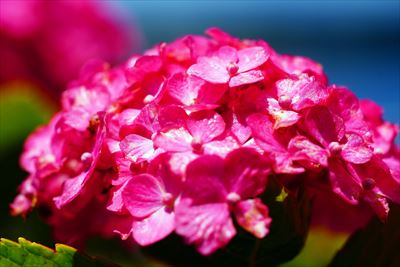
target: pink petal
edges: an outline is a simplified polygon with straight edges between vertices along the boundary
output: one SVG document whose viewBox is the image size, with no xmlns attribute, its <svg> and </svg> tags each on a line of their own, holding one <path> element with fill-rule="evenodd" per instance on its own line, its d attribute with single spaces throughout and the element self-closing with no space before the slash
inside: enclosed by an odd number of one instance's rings
<svg viewBox="0 0 400 267">
<path fill-rule="evenodd" d="M 300 119 L 300 115 L 297 112 L 285 110 L 281 109 L 281 108 L 277 100 L 273 98 L 269 98 L 267 99 L 268 103 L 268 110 L 269 114 L 273 117 L 275 121 L 274 125 L 274 129 L 277 129 L 283 127 L 287 127 L 296 124 L 299 119 Z"/>
<path fill-rule="evenodd" d="M 189 112 L 195 112 L 205 110 L 215 110 L 220 105 L 216 104 L 196 104 L 189 106 L 183 108 Z"/>
<path fill-rule="evenodd" d="M 265 154 L 264 153 L 264 150 L 261 149 L 260 146 L 257 145 L 254 139 L 255 138 L 252 138 L 248 140 L 243 146 L 243 147 L 248 148 L 254 149 L 256 151 L 261 155 Z"/>
<path fill-rule="evenodd" d="M 373 101 L 368 99 L 363 99 L 359 101 L 360 107 L 365 119 L 370 122 L 374 125 L 378 125 L 382 124 L 383 120 L 382 121 L 383 112 L 383 108 Z"/>
<path fill-rule="evenodd" d="M 197 143 L 205 143 L 209 142 L 215 138 L 223 133 L 225 129 L 225 124 L 223 118 L 217 113 L 213 111 L 201 111 L 195 112 L 190 114 L 189 119 L 187 122 L 187 127 L 189 131 L 193 137 L 193 141 Z"/>
<path fill-rule="evenodd" d="M 165 92 L 165 87 L 163 86 L 165 81 L 165 77 L 161 74 L 150 74 L 152 75 L 148 75 L 141 81 L 141 85 L 140 90 L 135 92 L 137 97 L 137 99 L 141 99 L 139 101 L 145 104 L 153 102 L 158 104 L 159 98 L 160 100 Z"/>
<path fill-rule="evenodd" d="M 280 141 L 278 138 L 287 138 L 283 135 L 274 134 L 272 123 L 268 116 L 259 113 L 251 115 L 247 118 L 247 122 L 252 131 L 253 136 L 256 143 L 265 153 L 268 157 L 272 159 L 274 163 L 273 167 L 275 172 L 280 173 L 292 173 L 290 174 L 300 173 L 305 170 L 301 167 L 293 166 L 293 161 L 292 159 L 293 155 L 289 154 L 286 148 Z"/>
<path fill-rule="evenodd" d="M 392 145 L 395 140 L 397 135 L 399 131 L 398 125 L 387 122 L 383 122 L 383 123 L 375 128 L 374 138 L 372 146 L 374 147 L 374 152 L 377 153 L 385 155 L 389 152 L 393 145 Z"/>
<path fill-rule="evenodd" d="M 143 127 L 152 133 L 157 131 L 161 128 L 160 127 L 158 120 L 158 107 L 154 104 L 149 104 L 144 107 L 141 110 L 139 114 L 136 118 L 134 122 L 134 124 L 139 125 Z"/>
<path fill-rule="evenodd" d="M 116 173 L 116 177 L 112 177 L 112 185 L 119 186 L 123 185 L 124 184 L 129 180 L 131 179 L 133 175 L 136 175 L 141 173 L 145 171 L 140 168 L 133 168 L 131 167 L 142 166 L 140 165 L 146 166 L 145 162 L 141 162 L 136 164 L 134 163 L 130 160 L 125 157 L 122 152 L 118 152 L 115 156 L 114 162 L 115 160 L 115 162 L 111 168 L 113 168 L 113 166 L 118 166 L 118 172 Z"/>
<path fill-rule="evenodd" d="M 71 202 L 82 192 L 83 192 L 88 182 L 94 182 L 97 175 L 95 172 L 96 165 L 98 161 L 100 153 L 103 143 L 105 135 L 105 129 L 106 128 L 102 127 L 98 129 L 96 136 L 96 141 L 91 154 L 93 158 L 88 169 L 82 172 L 75 177 L 69 179 L 64 182 L 62 194 L 58 196 L 53 198 L 55 204 L 58 209 L 65 205 Z"/>
<path fill-rule="evenodd" d="M 174 127 L 178 128 L 186 124 L 187 118 L 188 120 L 188 116 L 185 111 L 185 110 L 177 106 L 171 105 L 164 107 L 160 109 L 158 117 L 159 123 L 161 128 L 174 128 Z"/>
<path fill-rule="evenodd" d="M 132 161 L 135 162 L 151 159 L 154 154 L 154 148 L 153 141 L 149 139 L 139 135 L 135 134 L 130 134 L 123 139 L 120 144 L 121 151 L 125 154 L 124 155 Z"/>
<path fill-rule="evenodd" d="M 176 152 L 172 154 L 169 163 L 171 167 L 171 169 L 175 174 L 183 176 L 185 175 L 187 165 L 192 161 L 198 157 L 198 154 L 196 154 L 191 151 L 186 151 L 188 152 Z"/>
<path fill-rule="evenodd" d="M 320 166 L 327 167 L 328 165 L 328 159 L 329 155 L 328 151 L 313 143 L 309 141 L 306 137 L 302 136 L 295 136 L 289 143 L 288 148 L 289 152 L 295 154 L 294 159 L 300 162 L 307 167 L 314 168 L 319 168 Z"/>
<path fill-rule="evenodd" d="M 205 81 L 194 76 L 187 76 L 181 73 L 177 73 L 168 80 L 166 87 L 167 92 L 174 98 L 183 104 L 189 106 L 195 103 L 202 85 L 206 82 Z"/>
<path fill-rule="evenodd" d="M 100 111 L 103 111 L 110 101 L 110 97 L 108 93 L 104 87 L 96 87 L 92 89 L 88 89 L 87 87 L 83 86 L 77 86 L 69 89 L 63 92 L 62 99 L 62 103 L 63 107 L 67 112 L 74 109 L 79 108 L 86 110 L 89 114 L 94 114 Z"/>
<path fill-rule="evenodd" d="M 203 203 L 224 202 L 225 200 L 226 190 L 223 182 L 224 168 L 224 163 L 223 159 L 217 156 L 209 155 L 204 155 L 194 160 L 187 166 L 186 173 L 186 182 L 182 197 L 185 197 L 193 199 L 194 203 Z"/>
<path fill-rule="evenodd" d="M 274 61 L 286 72 L 290 74 L 294 74 L 298 75 L 302 73 L 308 73 L 310 72 L 314 75 L 325 85 L 328 83 L 327 78 L 323 70 L 322 65 L 308 58 L 300 56 L 280 55 L 277 60 Z"/>
<path fill-rule="evenodd" d="M 272 220 L 269 216 L 268 207 L 262 203 L 261 199 L 255 198 L 257 199 L 251 199 L 239 202 L 235 207 L 234 211 L 238 224 L 258 238 L 264 238 L 269 232 L 270 225 Z"/>
<path fill-rule="evenodd" d="M 285 153 L 286 149 L 276 140 L 273 134 L 273 127 L 271 122 L 268 116 L 259 113 L 251 115 L 247 118 L 247 125 L 251 128 L 253 136 L 257 144 L 265 151 L 271 153 Z"/>
<path fill-rule="evenodd" d="M 147 74 L 157 72 L 161 69 L 163 63 L 160 57 L 158 56 L 150 56 L 146 55 L 140 57 L 136 60 L 135 65 L 132 67 L 128 67 L 126 73 L 127 76 L 130 83 L 136 83 L 141 81 Z"/>
<path fill-rule="evenodd" d="M 148 72 L 158 72 L 162 66 L 162 59 L 158 56 L 142 56 L 136 60 L 135 64 L 135 68 L 138 69 L 145 70 Z"/>
<path fill-rule="evenodd" d="M 133 109 L 129 108 L 124 110 L 119 114 L 118 121 L 119 119 L 119 125 L 123 125 L 127 124 L 129 125 L 133 124 L 133 123 L 140 113 L 141 111 L 138 109 Z"/>
<path fill-rule="evenodd" d="M 132 225 L 132 234 L 135 240 L 138 244 L 142 246 L 146 246 L 157 242 L 161 240 L 167 236 L 172 233 L 175 227 L 175 216 L 174 212 L 163 207 L 144 219 L 139 221 L 134 221 Z"/>
<path fill-rule="evenodd" d="M 161 49 L 160 53 L 165 57 L 171 58 L 182 62 L 188 61 L 192 59 L 192 46 L 195 42 L 194 41 L 194 37 L 189 35 L 190 36 L 185 36 L 174 41 L 170 43 L 164 43 L 163 45 L 163 49 Z"/>
<path fill-rule="evenodd" d="M 229 209 L 227 204 L 223 203 L 216 203 L 190 206 L 190 200 L 182 200 L 176 208 L 176 232 L 184 237 L 185 237 L 186 242 L 195 244 L 199 252 L 204 255 L 209 255 L 216 251 L 217 249 L 225 246 L 233 237 L 236 233 L 232 220 L 229 215 Z"/>
<path fill-rule="evenodd" d="M 112 223 L 112 226 L 113 232 L 119 234 L 122 240 L 126 240 L 131 236 L 132 232 L 132 225 L 135 220 L 132 216 L 128 215 L 121 215 L 117 217 L 116 217 Z"/>
<path fill-rule="evenodd" d="M 302 75 L 299 80 L 287 79 L 281 80 L 276 83 L 277 92 L 279 99 L 289 100 L 291 102 L 291 106 L 293 110 L 298 111 L 302 109 L 324 103 L 329 95 L 329 91 L 326 86 L 324 86 L 314 77 L 310 77 L 306 75 Z"/>
<path fill-rule="evenodd" d="M 231 63 L 235 63 L 238 61 L 238 57 L 237 50 L 234 48 L 230 46 L 223 46 L 218 50 L 217 54 L 218 58 L 222 60 L 226 66 Z"/>
<path fill-rule="evenodd" d="M 370 161 L 364 164 L 358 165 L 354 165 L 355 170 L 356 170 L 358 175 L 365 181 L 367 179 L 375 185 L 380 190 L 381 194 L 392 200 L 392 201 L 400 205 L 400 181 L 396 180 L 392 175 L 392 173 L 387 165 L 377 156 L 373 156 Z"/>
<path fill-rule="evenodd" d="M 204 150 L 204 154 L 215 155 L 217 155 L 221 157 L 225 157 L 229 152 L 237 148 L 239 148 L 239 145 L 237 141 L 233 137 L 229 136 L 228 136 L 221 140 L 217 140 L 209 142 L 203 145 Z"/>
<path fill-rule="evenodd" d="M 13 216 L 20 215 L 25 215 L 29 213 L 32 209 L 34 206 L 35 195 L 36 197 L 38 193 L 38 191 L 35 185 L 37 181 L 35 176 L 31 174 L 23 182 L 19 187 L 19 190 L 18 188 L 19 193 L 14 199 L 12 204 L 10 205 L 11 213 Z"/>
<path fill-rule="evenodd" d="M 341 117 L 344 122 L 345 126 L 346 132 L 350 133 L 354 133 L 365 138 L 369 141 L 372 135 L 370 131 L 369 127 L 365 121 L 361 110 L 359 104 L 357 97 L 349 90 L 345 88 L 341 88 L 333 87 L 330 94 L 328 101 L 328 106 L 332 113 L 336 114 Z"/>
<path fill-rule="evenodd" d="M 10 205 L 10 210 L 11 215 L 15 216 L 20 215 L 26 216 L 32 209 L 34 207 L 32 199 L 28 197 L 24 194 L 20 194 L 16 196 L 13 201 Z"/>
<path fill-rule="evenodd" d="M 349 203 L 354 205 L 358 203 L 362 189 L 361 185 L 361 181 L 358 176 L 359 175 L 354 175 L 354 170 L 350 164 L 340 160 L 329 160 L 329 167 L 330 173 L 329 177 L 333 191 L 340 196 Z"/>
<path fill-rule="evenodd" d="M 393 156 L 390 156 L 385 158 L 384 157 L 383 161 L 388 167 L 394 179 L 399 183 L 400 183 L 400 159 Z"/>
<path fill-rule="evenodd" d="M 224 44 L 235 44 L 239 42 L 241 41 L 237 38 L 232 37 L 232 36 L 227 33 L 216 27 L 213 27 L 206 30 L 206 34 L 219 43 Z"/>
<path fill-rule="evenodd" d="M 132 216 L 139 218 L 147 217 L 158 210 L 164 206 L 162 200 L 163 190 L 163 186 L 159 180 L 153 176 L 148 174 L 141 174 L 136 176 L 135 176 L 126 183 L 123 190 L 122 195 L 123 202 L 126 209 L 130 212 Z"/>
<path fill-rule="evenodd" d="M 365 163 L 369 161 L 373 155 L 373 150 L 370 146 L 365 143 L 364 139 L 356 134 L 351 134 L 347 137 L 348 139 L 347 143 L 343 146 L 341 153 L 341 156 L 347 161 L 356 164 L 360 164 Z"/>
<path fill-rule="evenodd" d="M 225 169 L 224 182 L 228 192 L 234 192 L 240 195 L 243 199 L 256 196 L 263 192 L 267 183 L 267 179 L 270 169 L 269 165 L 256 151 L 249 148 L 241 148 L 235 150 L 228 154 L 225 160 Z"/>
<path fill-rule="evenodd" d="M 88 112 L 83 109 L 75 109 L 68 112 L 64 113 L 62 119 L 64 124 L 65 124 L 79 131 L 84 131 L 88 128 L 91 116 Z"/>
<path fill-rule="evenodd" d="M 197 63 L 198 64 L 191 65 L 187 71 L 187 74 L 196 76 L 211 83 L 222 84 L 226 83 L 230 80 L 230 76 L 226 67 L 227 67 L 225 62 L 216 57 L 209 58 L 205 57 L 199 57 Z"/>
<path fill-rule="evenodd" d="M 270 96 L 270 93 L 266 92 L 268 90 L 262 90 L 254 85 L 249 88 L 245 90 L 235 90 L 236 92 L 234 99 L 232 99 L 232 108 L 239 119 L 245 122 L 246 117 L 254 113 L 263 112 L 267 109 L 267 103 L 266 99 Z"/>
<path fill-rule="evenodd" d="M 218 103 L 217 102 L 222 98 L 228 87 L 224 84 L 218 84 L 204 83 L 201 87 L 198 93 L 197 98 L 195 102 L 199 104 L 208 105 L 213 105 L 211 104 L 217 105 Z"/>
<path fill-rule="evenodd" d="M 231 127 L 230 129 L 232 133 L 238 140 L 241 144 L 245 143 L 250 137 L 251 135 L 251 131 L 250 126 L 249 128 L 245 122 L 243 122 L 239 121 L 239 119 L 237 115 L 233 113 L 232 116 L 232 122 Z"/>
<path fill-rule="evenodd" d="M 112 195 L 107 205 L 107 210 L 108 210 L 120 213 L 124 210 L 124 202 L 122 197 L 122 193 L 124 189 L 124 185 L 116 187 L 117 189 L 112 188 L 111 195 Z"/>
<path fill-rule="evenodd" d="M 244 85 L 253 83 L 261 81 L 264 79 L 263 73 L 259 70 L 251 70 L 249 71 L 240 73 L 234 76 L 230 79 L 229 84 L 230 87 L 234 87 Z"/>
<path fill-rule="evenodd" d="M 274 162 L 274 167 L 273 165 L 274 172 L 278 173 L 287 174 L 297 174 L 302 173 L 305 171 L 303 167 L 294 164 L 293 161 L 295 158 L 294 156 L 288 153 L 278 153 L 280 154 L 275 154 L 273 158 Z"/>
<path fill-rule="evenodd" d="M 170 164 L 172 155 L 169 153 L 163 153 L 151 161 L 152 162 L 148 165 L 147 172 L 151 174 L 155 177 L 159 177 L 162 181 L 165 191 L 173 195 L 172 201 L 181 193 L 182 185 L 182 176 L 174 173 Z M 166 204 L 172 204 L 171 201 Z"/>
<path fill-rule="evenodd" d="M 37 128 L 27 139 L 24 145 L 24 149 L 23 153 L 20 158 L 20 163 L 24 170 L 30 173 L 34 173 L 37 169 L 37 161 L 41 162 L 40 166 L 44 166 L 48 165 L 53 166 L 54 171 L 58 168 L 54 168 L 59 164 L 56 161 L 56 156 L 54 155 L 50 145 L 51 141 L 51 137 L 54 133 L 56 124 L 57 124 L 62 114 L 58 113 L 52 119 L 48 125 Z"/>
<path fill-rule="evenodd" d="M 189 151 L 193 150 L 191 145 L 193 138 L 185 128 L 181 127 L 179 128 L 174 128 L 158 133 L 154 138 L 154 144 L 159 147 L 166 151 L 180 152 Z"/>
<path fill-rule="evenodd" d="M 313 137 L 321 144 L 327 148 L 331 142 L 336 142 L 340 141 L 340 136 L 344 129 L 343 123 L 340 119 L 335 119 L 333 114 L 325 107 L 321 106 L 317 106 L 308 110 L 304 118 L 304 122 L 306 129 L 310 134 Z"/>
<path fill-rule="evenodd" d="M 255 47 L 245 48 L 238 51 L 238 56 L 239 60 L 238 64 L 239 68 L 238 72 L 245 72 L 249 70 L 251 70 L 265 63 L 269 57 L 268 53 L 267 52 L 263 47 L 257 46 Z"/>
<path fill-rule="evenodd" d="M 377 215 L 381 221 L 386 222 L 389 212 L 389 204 L 387 200 L 384 196 L 382 196 L 381 192 L 375 188 L 374 190 L 369 190 L 363 193 L 363 200 L 367 202 L 371 207 Z"/>
<path fill-rule="evenodd" d="M 73 200 L 77 197 L 79 193 L 83 191 L 83 188 L 86 183 L 90 178 L 93 172 L 93 168 L 89 173 L 86 172 L 82 173 L 75 177 L 70 179 L 66 180 L 63 186 L 63 191 L 61 195 L 56 197 L 54 197 L 54 202 L 57 208 L 61 208 L 72 201 Z"/>
</svg>

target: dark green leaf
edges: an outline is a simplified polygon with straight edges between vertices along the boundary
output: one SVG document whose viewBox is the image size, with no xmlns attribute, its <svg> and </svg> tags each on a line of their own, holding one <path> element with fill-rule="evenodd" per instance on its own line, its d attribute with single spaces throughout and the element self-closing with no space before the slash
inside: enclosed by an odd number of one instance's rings
<svg viewBox="0 0 400 267">
<path fill-rule="evenodd" d="M 46 247 L 36 243 L 28 241 L 23 238 L 19 238 L 18 243 L 2 238 L 0 239 L 0 267 L 61 267 L 84 266 L 92 267 L 111 266 L 116 266 L 116 265 L 104 262 L 97 259 L 93 259 L 77 252 L 77 250 L 69 246 L 61 244 L 56 244 L 55 250 Z"/>
<path fill-rule="evenodd" d="M 14 84 L 2 85 L 0 89 L 0 153 L 5 151 L 14 145 L 18 145 L 23 139 L 39 125 L 47 122 L 55 109 L 54 104 L 36 87 L 27 83 L 16 83 Z"/>
</svg>

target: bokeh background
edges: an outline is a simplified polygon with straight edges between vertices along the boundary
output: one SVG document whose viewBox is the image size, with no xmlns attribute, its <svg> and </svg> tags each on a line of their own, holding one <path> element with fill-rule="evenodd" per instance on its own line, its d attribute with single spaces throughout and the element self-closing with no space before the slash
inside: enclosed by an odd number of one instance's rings
<svg viewBox="0 0 400 267">
<path fill-rule="evenodd" d="M 209 27 L 217 26 L 235 36 L 251 39 L 263 39 L 270 43 L 278 52 L 307 56 L 319 62 L 323 65 L 331 83 L 347 86 L 355 92 L 358 97 L 372 99 L 385 108 L 385 120 L 400 123 L 400 1 L 217 1 L 103 1 L 94 2 L 108 7 L 105 9 L 119 24 L 126 23 L 126 30 L 131 32 L 132 49 L 124 48 L 127 54 L 143 50 L 163 41 L 171 41 L 178 37 L 189 33 L 201 34 Z M 17 186 L 24 178 L 25 174 L 19 169 L 18 160 L 25 137 L 38 125 L 46 122 L 57 107 L 54 95 L 48 90 L 60 90 L 65 84 L 58 84 L 56 89 L 39 82 L 33 77 L 15 76 L 11 80 L 3 79 L 0 84 L 0 158 L 1 165 L 0 201 L 0 236 L 13 239 L 23 236 L 31 240 L 53 246 L 50 230 L 34 213 L 26 219 L 9 217 L 8 206 L 15 196 Z M 324 266 L 347 237 L 345 233 L 330 233 L 323 229 L 317 228 L 312 230 L 303 253 L 285 266 Z M 125 252 L 119 248 L 117 241 L 111 241 L 117 249 L 109 249 L 111 242 L 94 239 L 89 242 L 88 251 L 124 262 L 128 262 L 134 258 L 129 251 Z M 0 52 L 0 71 L 8 70 L 11 62 Z M 9 11 L 3 3 L 16 1 L 5 0 L 0 2 L 0 15 L 4 17 Z M 108 54 L 98 55 L 117 64 L 119 59 L 113 58 Z M 1 37 L 0 49 L 8 42 L 4 34 Z M 15 39 L 11 45 L 19 47 L 20 39 Z M 46 47 L 47 43 L 39 39 L 42 46 Z M 63 23 L 70 23 L 71 19 L 65 19 Z M 103 31 L 101 27 L 95 30 Z M 62 12 L 57 16 L 63 16 Z"/>
</svg>

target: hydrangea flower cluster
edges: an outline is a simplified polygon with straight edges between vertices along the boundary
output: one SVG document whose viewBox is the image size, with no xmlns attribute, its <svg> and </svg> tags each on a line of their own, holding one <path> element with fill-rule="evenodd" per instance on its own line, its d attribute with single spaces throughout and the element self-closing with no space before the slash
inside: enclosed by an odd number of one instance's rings
<svg viewBox="0 0 400 267">
<path fill-rule="evenodd" d="M 78 242 L 93 234 L 110 235 L 118 232 L 122 239 L 132 238 L 139 244 L 144 246 L 158 242 L 174 232 L 196 247 L 201 254 L 208 255 L 229 243 L 236 233 L 235 225 L 246 230 L 257 238 L 266 237 L 275 219 L 270 217 L 267 203 L 263 203 L 261 196 L 268 186 L 269 179 L 274 179 L 289 191 L 300 184 L 319 190 L 327 188 L 352 205 L 366 203 L 384 221 L 389 211 L 388 201 L 400 203 L 399 151 L 394 142 L 398 129 L 395 125 L 382 120 L 382 109 L 371 101 L 359 101 L 353 93 L 344 87 L 329 85 L 321 65 L 305 57 L 278 54 L 265 41 L 239 40 L 216 28 L 206 31 L 210 38 L 192 35 L 185 36 L 171 43 L 162 43 L 139 56 L 133 56 L 123 65 L 111 68 L 105 63 L 93 62 L 82 69 L 80 78 L 69 86 L 62 96 L 62 110 L 55 115 L 47 125 L 36 130 L 27 140 L 21 159 L 21 166 L 29 173 L 11 207 L 14 214 L 26 214 L 36 206 L 55 229 L 56 238 L 69 243 Z"/>
</svg>

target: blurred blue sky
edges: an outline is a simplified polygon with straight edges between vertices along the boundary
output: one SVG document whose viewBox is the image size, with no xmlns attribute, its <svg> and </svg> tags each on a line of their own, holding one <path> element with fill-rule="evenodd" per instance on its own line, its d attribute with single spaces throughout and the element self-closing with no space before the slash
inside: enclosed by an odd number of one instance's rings
<svg viewBox="0 0 400 267">
<path fill-rule="evenodd" d="M 312 58 L 323 64 L 331 83 L 348 86 L 361 98 L 370 98 L 385 107 L 385 118 L 394 122 L 400 122 L 399 92 L 400 82 L 400 1 L 376 1 L 239 1 L 119 1 L 125 12 L 134 19 L 143 33 L 146 48 L 163 41 L 171 41 L 180 36 L 191 33 L 202 34 L 207 27 L 217 26 L 237 37 L 263 39 L 267 41 L 280 53 L 304 55 Z"/>
</svg>

